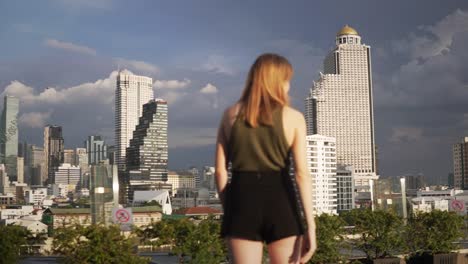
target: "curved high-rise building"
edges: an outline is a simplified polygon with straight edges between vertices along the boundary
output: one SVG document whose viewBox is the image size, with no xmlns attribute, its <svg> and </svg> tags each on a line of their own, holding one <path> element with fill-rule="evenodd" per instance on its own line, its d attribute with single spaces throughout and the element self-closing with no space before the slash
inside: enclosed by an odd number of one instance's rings
<svg viewBox="0 0 468 264">
<path fill-rule="evenodd" d="M 117 77 L 117 85 L 115 95 L 115 145 L 116 149 L 115 158 L 115 162 L 118 166 L 119 171 L 125 171 L 125 166 L 126 148 L 128 147 L 134 131 L 143 112 L 143 105 L 153 99 L 152 78 L 143 76 L 134 75 L 128 71 L 125 70 L 120 72 Z"/>
<path fill-rule="evenodd" d="M 368 185 L 370 179 L 377 179 L 374 128 L 373 97 L 372 84 L 371 50 L 369 46 L 361 43 L 361 38 L 356 30 L 346 25 L 338 33 L 336 37 L 336 47 L 325 57 L 323 73 L 320 73 L 320 78 L 314 83 L 306 102 L 305 114 L 307 122 L 307 135 L 318 134 L 336 138 L 336 148 L 337 164 L 344 165 L 350 165 L 354 168 L 355 182 L 356 186 Z"/>
</svg>

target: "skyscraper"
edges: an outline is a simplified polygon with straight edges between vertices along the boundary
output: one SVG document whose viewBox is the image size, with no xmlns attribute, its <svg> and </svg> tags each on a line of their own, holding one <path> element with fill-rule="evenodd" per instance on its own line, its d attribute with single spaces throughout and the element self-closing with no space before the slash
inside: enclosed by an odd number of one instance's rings
<svg viewBox="0 0 468 264">
<path fill-rule="evenodd" d="M 453 145 L 453 162 L 454 170 L 453 175 L 454 187 L 458 189 L 468 189 L 468 137 L 464 137 L 463 141 L 461 143 L 457 143 Z"/>
<path fill-rule="evenodd" d="M 167 118 L 168 110 L 166 101 L 158 99 L 159 100 L 153 100 L 143 106 L 143 115 L 140 119 L 133 134 L 133 137 L 130 141 L 130 145 L 127 149 L 127 167 L 128 171 L 139 171 L 143 179 L 156 182 L 161 181 L 167 181 L 168 146 L 167 139 L 168 120 Z"/>
<path fill-rule="evenodd" d="M 28 184 L 33 185 L 42 185 L 47 178 L 45 162 L 46 164 L 44 149 L 33 145 L 29 145 L 27 152 L 28 152 L 27 156 L 29 157 L 28 161 L 25 165 L 25 170 L 29 170 L 30 179 Z"/>
<path fill-rule="evenodd" d="M 306 149 L 308 166 L 310 173 L 312 183 L 313 199 L 313 212 L 318 215 L 323 213 L 332 214 L 337 214 L 337 193 L 336 170 L 337 166 L 336 161 L 336 139 L 316 134 L 307 136 L 306 139 L 307 151 Z"/>
<path fill-rule="evenodd" d="M 75 150 L 73 149 L 64 149 L 64 159 L 63 163 L 67 163 L 73 165 L 75 165 L 75 161 L 76 159 L 75 154 Z"/>
<path fill-rule="evenodd" d="M 125 166 L 126 148 L 128 147 L 139 118 L 142 114 L 143 110 L 143 105 L 153 99 L 152 78 L 134 75 L 125 70 L 120 72 L 117 77 L 117 85 L 115 95 L 115 144 L 116 150 L 115 161 L 118 166 L 119 171 L 125 171 Z"/>
<path fill-rule="evenodd" d="M 126 166 L 127 170 L 123 173 L 119 174 L 120 182 L 120 202 L 125 203 L 133 201 L 133 192 L 136 190 L 154 189 L 156 185 L 160 185 L 167 180 L 167 165 L 168 157 L 167 134 L 167 102 L 158 98 L 157 100 L 152 100 L 143 106 L 143 114 L 133 134 L 133 138 L 130 141 L 130 145 L 127 149 Z"/>
<path fill-rule="evenodd" d="M 24 176 L 24 157 L 17 157 L 17 176 L 16 181 L 19 183 L 25 183 Z"/>
<path fill-rule="evenodd" d="M 91 165 L 90 187 L 91 209 L 92 223 L 95 224 L 100 223 L 109 224 L 111 220 L 111 214 L 112 210 L 118 203 L 117 199 L 118 197 L 118 192 L 117 165 L 106 165 L 100 164 L 98 165 Z"/>
<path fill-rule="evenodd" d="M 4 98 L 4 104 L 2 113 L 1 117 L 0 136 L 0 143 L 1 163 L 5 164 L 7 174 L 10 178 L 10 180 L 16 180 L 17 174 L 18 141 L 18 129 L 17 122 L 19 107 L 19 99 L 15 97 L 6 95 Z"/>
<path fill-rule="evenodd" d="M 64 140 L 62 134 L 62 126 L 55 126 L 47 125 L 44 130 L 44 142 L 45 164 L 45 172 L 47 172 L 47 179 L 46 179 L 48 183 L 54 183 L 55 181 L 54 177 L 55 173 L 54 173 L 63 162 L 64 164 Z"/>
<path fill-rule="evenodd" d="M 356 186 L 369 185 L 369 179 L 377 179 L 374 128 L 371 62 L 370 46 L 361 43 L 361 38 L 355 29 L 345 25 L 338 33 L 336 37 L 336 47 L 329 53 L 324 62 L 324 73 L 320 73 L 320 78 L 314 84 L 306 101 L 306 110 L 305 115 L 307 123 L 307 135 L 318 134 L 336 138 L 337 164 L 353 166 Z"/>
<path fill-rule="evenodd" d="M 100 163 L 102 161 L 107 160 L 107 146 L 101 136 L 95 135 L 97 136 L 89 136 L 87 140 L 85 141 L 85 145 L 88 155 L 88 163 L 91 165 L 96 165 Z"/>
</svg>

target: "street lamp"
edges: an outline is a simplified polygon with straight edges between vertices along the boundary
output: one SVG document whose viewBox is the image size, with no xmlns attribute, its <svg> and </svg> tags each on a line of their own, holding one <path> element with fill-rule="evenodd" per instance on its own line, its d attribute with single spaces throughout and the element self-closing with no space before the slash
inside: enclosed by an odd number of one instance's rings
<svg viewBox="0 0 468 264">
<path fill-rule="evenodd" d="M 407 210 L 406 193 L 406 182 L 405 177 L 401 177 L 403 178 L 400 178 L 401 187 L 402 199 L 403 217 L 404 222 L 406 223 L 407 217 Z"/>
</svg>

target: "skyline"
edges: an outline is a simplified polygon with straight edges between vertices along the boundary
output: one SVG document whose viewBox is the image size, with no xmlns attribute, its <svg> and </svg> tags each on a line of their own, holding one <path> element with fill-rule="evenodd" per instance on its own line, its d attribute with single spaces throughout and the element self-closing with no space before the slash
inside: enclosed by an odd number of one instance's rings
<svg viewBox="0 0 468 264">
<path fill-rule="evenodd" d="M 135 74 L 153 77 L 155 96 L 169 101 L 169 168 L 209 165 L 213 163 L 216 128 L 223 109 L 239 98 L 248 68 L 259 53 L 272 51 L 288 57 L 296 71 L 291 86 L 292 106 L 303 111 L 303 101 L 322 68 L 322 61 L 333 45 L 336 33 L 345 23 L 355 28 L 372 51 L 376 144 L 378 148 L 379 170 L 383 177 L 422 172 L 427 177 L 444 179 L 453 168 L 451 156 L 452 144 L 460 141 L 468 129 L 468 110 L 465 105 L 468 98 L 465 62 L 468 52 L 463 45 L 468 38 L 468 4 L 461 1 L 446 1 L 442 7 L 438 1 L 424 1 L 424 12 L 416 12 L 422 3 L 394 1 L 377 5 L 371 1 L 361 1 L 362 5 L 333 1 L 311 4 L 302 2 L 284 4 L 273 0 L 266 11 L 249 3 L 218 3 L 209 0 L 202 4 L 184 3 L 185 9 L 176 4 L 141 2 L 126 6 L 116 1 L 77 1 L 73 3 L 57 0 L 39 3 L 4 1 L 0 6 L 7 13 L 0 20 L 0 39 L 3 45 L 3 58 L 0 62 L 0 88 L 12 90 L 20 97 L 20 140 L 42 146 L 42 128 L 49 123 L 63 126 L 66 148 L 82 146 L 82 142 L 91 134 L 102 134 L 108 144 L 113 144 L 113 96 L 116 84 L 115 78 L 117 68 L 127 68 Z M 382 16 L 387 13 L 398 15 L 398 22 L 391 16 Z M 117 16 L 127 9 L 127 17 Z"/>
</svg>

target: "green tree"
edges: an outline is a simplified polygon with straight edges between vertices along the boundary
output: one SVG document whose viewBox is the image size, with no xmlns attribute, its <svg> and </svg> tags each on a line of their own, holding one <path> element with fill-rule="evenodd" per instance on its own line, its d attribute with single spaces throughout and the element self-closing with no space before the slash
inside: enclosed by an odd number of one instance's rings
<svg viewBox="0 0 468 264">
<path fill-rule="evenodd" d="M 464 222 L 462 217 L 453 212 L 442 211 L 438 210 L 434 210 L 427 213 L 419 213 L 410 218 L 409 219 L 405 231 L 405 240 L 411 255 L 433 254 L 444 253 L 448 253 L 457 248 L 457 246 L 453 242 L 462 237 Z"/>
<path fill-rule="evenodd" d="M 19 259 L 21 253 L 20 248 L 27 243 L 26 239 L 30 234 L 29 230 L 23 227 L 14 225 L 9 225 L 5 226 L 0 226 L 0 263 L 16 263 Z"/>
<path fill-rule="evenodd" d="M 309 263 L 319 264 L 324 263 L 336 263 L 340 262 L 343 258 L 340 253 L 339 249 L 343 244 L 344 224 L 346 223 L 339 216 L 326 214 L 322 214 L 316 218 L 317 232 L 317 245 L 318 247 L 313 257 Z"/>
<path fill-rule="evenodd" d="M 220 236 L 220 223 L 211 216 L 207 219 L 202 221 L 194 228 L 188 229 L 189 232 L 187 233 L 183 242 L 176 247 L 175 251 L 176 251 L 183 256 L 189 256 L 190 263 L 197 263 L 216 264 L 225 260 L 227 251 L 224 242 Z"/>
<path fill-rule="evenodd" d="M 402 230 L 403 222 L 395 213 L 378 210 L 376 211 L 355 209 L 344 214 L 343 218 L 350 225 L 355 226 L 353 233 L 360 235 L 360 238 L 355 241 L 355 246 L 365 252 L 368 259 L 373 259 L 390 257 L 402 250 L 404 245 L 403 240 L 403 234 Z"/>
<path fill-rule="evenodd" d="M 175 243 L 176 237 L 176 224 L 177 224 L 175 220 L 168 220 L 164 219 L 158 222 L 154 222 L 145 228 L 138 231 L 137 234 L 143 239 L 143 244 L 156 246 L 157 247 L 168 245 L 172 247 Z"/>
<path fill-rule="evenodd" d="M 147 259 L 137 256 L 135 251 L 136 245 L 135 237 L 125 237 L 120 234 L 120 230 L 118 226 L 111 226 L 107 227 L 102 225 L 92 225 L 85 227 L 79 225 L 75 225 L 71 227 L 57 229 L 53 242 L 54 252 L 64 256 L 64 263 L 125 263 L 132 264 L 149 263 Z"/>
</svg>

